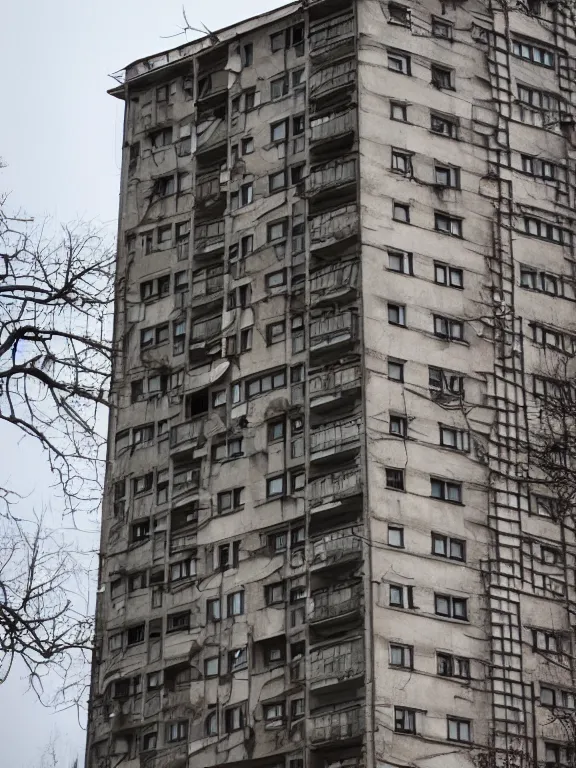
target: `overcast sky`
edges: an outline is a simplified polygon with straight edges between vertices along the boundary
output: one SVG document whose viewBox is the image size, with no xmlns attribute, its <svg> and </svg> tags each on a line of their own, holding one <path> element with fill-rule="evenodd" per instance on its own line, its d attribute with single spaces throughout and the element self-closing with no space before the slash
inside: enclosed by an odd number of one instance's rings
<svg viewBox="0 0 576 768">
<path fill-rule="evenodd" d="M 186 42 L 184 37 L 168 40 L 161 37 L 177 33 L 182 20 L 182 0 L 42 0 L 22 0 L 5 4 L 0 32 L 3 70 L 3 107 L 0 125 L 0 155 L 9 166 L 0 175 L 0 191 L 11 191 L 11 202 L 38 218 L 47 215 L 61 222 L 78 218 L 97 219 L 115 229 L 119 184 L 119 166 L 123 112 L 123 104 L 105 93 L 115 83 L 108 75 L 136 59 Z M 73 712 L 54 714 L 41 707 L 16 677 L 0 688 L 0 768 L 43 768 L 39 755 L 54 734 L 62 761 L 57 768 L 69 768 L 69 760 L 79 752 L 83 766 L 84 735 Z M 12 433 L 0 433 L 0 481 L 8 481 L 20 492 L 29 494 L 29 503 L 58 505 L 50 495 L 50 479 L 40 452 L 28 444 L 15 444 Z M 273 0 L 213 0 L 207 3 L 190 0 L 184 3 L 190 24 L 197 27 L 203 22 L 211 31 L 284 4 Z"/>
</svg>

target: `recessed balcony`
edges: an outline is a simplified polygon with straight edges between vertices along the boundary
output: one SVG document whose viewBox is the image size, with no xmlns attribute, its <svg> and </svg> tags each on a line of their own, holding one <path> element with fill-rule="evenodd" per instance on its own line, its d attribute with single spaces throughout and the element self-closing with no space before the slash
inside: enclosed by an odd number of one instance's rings
<svg viewBox="0 0 576 768">
<path fill-rule="evenodd" d="M 203 434 L 204 418 L 200 418 L 192 420 L 173 426 L 170 431 L 170 447 L 171 451 L 181 451 L 187 449 L 197 442 L 198 438 Z"/>
<path fill-rule="evenodd" d="M 336 314 L 322 316 L 310 323 L 310 359 L 321 358 L 334 352 L 340 352 L 346 347 L 352 346 L 358 339 L 358 317 L 355 311 L 347 310 Z"/>
<path fill-rule="evenodd" d="M 311 732 L 310 739 L 312 744 L 316 746 L 336 742 L 345 742 L 360 739 L 364 731 L 364 709 L 359 706 L 311 716 Z"/>
<path fill-rule="evenodd" d="M 364 675 L 365 668 L 364 653 L 364 647 L 362 638 L 357 638 L 319 648 L 310 652 L 310 688 L 314 691 L 333 689 L 344 686 Z"/>
<path fill-rule="evenodd" d="M 312 74 L 309 80 L 309 88 L 310 98 L 317 101 L 321 99 L 327 103 L 337 103 L 346 93 L 354 90 L 356 86 L 357 76 L 356 61 L 351 58 L 323 68 Z"/>
<path fill-rule="evenodd" d="M 194 271 L 192 278 L 192 288 L 191 303 L 192 307 L 202 307 L 206 310 L 207 306 L 214 302 L 222 302 L 224 283 L 224 266 L 220 264 L 218 265 Z"/>
<path fill-rule="evenodd" d="M 318 306 L 324 303 L 332 303 L 338 300 L 349 300 L 356 294 L 359 280 L 359 262 L 355 260 L 339 264 L 332 264 L 312 273 L 310 277 L 310 298 L 312 306 Z"/>
<path fill-rule="evenodd" d="M 310 397 L 310 408 L 319 412 L 331 409 L 342 401 L 355 397 L 361 386 L 361 367 L 357 365 L 338 366 L 339 367 L 310 376 L 308 386 Z"/>
<path fill-rule="evenodd" d="M 313 513 L 323 509 L 338 507 L 343 505 L 347 501 L 362 494 L 362 486 L 359 468 L 352 468 L 329 474 L 312 480 L 309 485 L 310 502 Z"/>
<path fill-rule="evenodd" d="M 194 233 L 194 254 L 196 258 L 201 258 L 212 257 L 217 253 L 223 251 L 225 239 L 225 223 L 223 219 L 209 222 L 196 226 Z"/>
<path fill-rule="evenodd" d="M 323 588 L 312 593 L 312 606 L 309 616 L 309 623 L 325 622 L 336 620 L 340 621 L 347 617 L 352 617 L 361 612 L 363 608 L 363 591 L 360 582 L 348 585 Z"/>
<path fill-rule="evenodd" d="M 326 534 L 312 541 L 312 565 L 316 568 L 328 567 L 345 560 L 355 559 L 361 557 L 362 553 L 362 526 L 350 526 Z"/>
<path fill-rule="evenodd" d="M 310 24 L 309 37 L 309 45 L 310 55 L 314 58 L 320 57 L 324 55 L 333 58 L 341 57 L 354 51 L 355 45 L 355 23 L 353 13 L 348 13 Z"/>
<path fill-rule="evenodd" d="M 358 451 L 360 447 L 361 419 L 350 419 L 332 423 L 310 432 L 310 462 L 318 462 L 335 458 L 343 459 Z"/>
<path fill-rule="evenodd" d="M 310 144 L 311 152 L 317 154 L 328 151 L 332 152 L 353 145 L 356 129 L 356 114 L 352 109 L 344 112 L 337 112 L 317 118 L 312 118 Z"/>
<path fill-rule="evenodd" d="M 219 313 L 218 315 L 210 318 L 193 321 L 191 327 L 189 355 L 191 361 L 202 359 L 207 354 L 211 353 L 212 347 L 219 346 L 222 329 L 222 317 Z"/>
<path fill-rule="evenodd" d="M 341 194 L 351 186 L 356 185 L 356 160 L 353 156 L 348 158 L 341 158 L 319 165 L 312 167 L 307 184 L 307 196 L 317 203 L 321 200 L 325 200 L 329 194 Z"/>
<path fill-rule="evenodd" d="M 316 252 L 324 254 L 333 251 L 335 252 L 347 244 L 348 240 L 358 236 L 358 212 L 356 204 L 350 204 L 315 216 L 310 221 L 310 229 L 311 249 Z"/>
</svg>

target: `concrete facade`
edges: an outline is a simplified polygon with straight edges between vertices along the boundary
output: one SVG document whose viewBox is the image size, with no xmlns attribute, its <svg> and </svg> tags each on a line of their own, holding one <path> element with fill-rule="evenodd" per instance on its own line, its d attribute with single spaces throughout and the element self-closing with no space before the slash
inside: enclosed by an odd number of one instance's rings
<svg viewBox="0 0 576 768">
<path fill-rule="evenodd" d="M 115 365 L 87 758 L 88 768 L 207 768 L 225 763 L 242 768 L 446 768 L 506 764 L 511 749 L 525 756 L 524 766 L 572 766 L 571 739 L 558 712 L 573 709 L 574 532 L 546 516 L 546 488 L 536 483 L 524 456 L 546 378 L 560 356 L 574 352 L 574 75 L 576 59 L 574 28 L 559 5 L 416 2 L 390 3 L 373 0 L 307 0 L 258 17 L 128 67 L 114 95 L 126 103 L 120 217 Z"/>
</svg>

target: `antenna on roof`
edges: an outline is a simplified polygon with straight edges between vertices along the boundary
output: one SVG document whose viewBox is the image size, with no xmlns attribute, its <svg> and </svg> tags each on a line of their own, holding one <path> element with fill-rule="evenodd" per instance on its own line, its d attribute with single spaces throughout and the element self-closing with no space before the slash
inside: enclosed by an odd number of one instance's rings
<svg viewBox="0 0 576 768">
<path fill-rule="evenodd" d="M 203 36 L 208 35 L 212 44 L 217 45 L 220 41 L 217 35 L 209 30 L 201 21 L 201 29 L 191 26 L 188 20 L 184 6 L 182 8 L 182 15 L 186 26 L 180 27 L 181 32 L 174 34 L 176 35 L 161 36 L 163 39 L 177 37 L 190 31 L 197 33 Z"/>
</svg>

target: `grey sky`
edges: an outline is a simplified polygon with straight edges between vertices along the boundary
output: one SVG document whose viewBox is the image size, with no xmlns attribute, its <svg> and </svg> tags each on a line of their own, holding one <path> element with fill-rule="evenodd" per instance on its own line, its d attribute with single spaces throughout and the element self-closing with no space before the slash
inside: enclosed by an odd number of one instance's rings
<svg viewBox="0 0 576 768">
<path fill-rule="evenodd" d="M 181 21 L 182 0 L 52 0 L 23 0 L 6 4 L 0 31 L 0 48 L 3 54 L 3 118 L 0 122 L 0 156 L 9 164 L 0 177 L 0 190 L 12 190 L 11 202 L 37 217 L 48 215 L 60 221 L 82 218 L 98 219 L 114 229 L 117 209 L 123 105 L 105 93 L 114 83 L 107 75 L 142 57 L 185 42 L 185 38 L 164 39 L 160 36 L 175 34 Z M 16 677 L 0 688 L 0 768 L 41 768 L 40 754 L 52 735 L 57 732 L 63 768 L 68 768 L 68 759 L 79 751 L 83 759 L 84 736 L 72 711 L 55 715 L 38 704 Z M 29 444 L 16 444 L 13 432 L 1 432 L 0 480 L 8 481 L 37 505 L 50 502 L 50 479 L 40 452 Z M 184 3 L 190 24 L 216 29 L 285 4 L 272 0 L 244 0 L 243 4 L 226 0 Z"/>
</svg>

